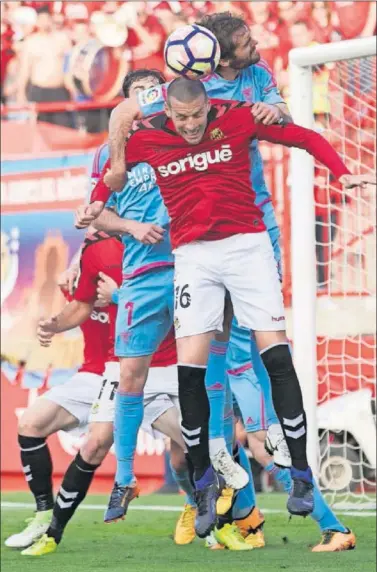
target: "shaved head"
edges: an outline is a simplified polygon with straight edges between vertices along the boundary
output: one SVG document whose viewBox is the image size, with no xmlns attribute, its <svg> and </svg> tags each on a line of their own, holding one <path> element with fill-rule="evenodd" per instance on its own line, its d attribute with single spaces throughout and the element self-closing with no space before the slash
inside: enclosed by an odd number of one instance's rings
<svg viewBox="0 0 377 572">
<path fill-rule="evenodd" d="M 204 87 L 201 81 L 197 80 L 192 80 L 180 77 L 172 81 L 168 87 L 167 98 L 165 109 L 166 114 L 173 122 L 178 133 L 191 145 L 198 144 L 203 138 L 206 128 L 208 120 L 208 113 L 210 109 L 210 103 Z"/>
<path fill-rule="evenodd" d="M 201 96 L 203 96 L 205 101 L 208 99 L 207 94 L 202 82 L 198 80 L 193 80 L 181 77 L 175 79 L 169 84 L 167 92 L 167 100 L 170 104 L 171 98 L 173 98 L 182 103 L 191 103 L 196 100 Z"/>
</svg>

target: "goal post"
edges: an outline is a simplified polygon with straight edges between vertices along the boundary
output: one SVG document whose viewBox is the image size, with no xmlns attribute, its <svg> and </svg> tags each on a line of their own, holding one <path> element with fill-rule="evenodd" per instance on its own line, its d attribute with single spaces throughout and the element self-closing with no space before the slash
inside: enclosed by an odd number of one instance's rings
<svg viewBox="0 0 377 572">
<path fill-rule="evenodd" d="M 329 173 L 322 172 L 322 195 L 325 199 L 323 220 L 316 215 L 321 209 L 315 198 L 318 167 L 310 155 L 298 149 L 292 149 L 290 171 L 290 196 L 292 319 L 291 326 L 294 360 L 303 393 L 308 425 L 308 458 L 315 475 L 319 477 L 324 449 L 320 450 L 318 415 L 318 398 L 320 361 L 318 335 L 326 341 L 328 354 L 334 338 L 343 342 L 345 347 L 351 336 L 358 336 L 359 364 L 363 354 L 361 335 L 374 335 L 372 351 L 375 357 L 375 328 L 370 331 L 371 325 L 349 328 L 345 325 L 336 330 L 337 306 L 346 311 L 355 303 L 354 314 L 367 301 L 372 314 L 375 297 L 375 280 L 370 280 L 364 266 L 367 254 L 362 250 L 370 247 L 370 235 L 375 236 L 375 197 L 355 199 L 356 206 L 345 205 L 342 198 L 337 204 Z M 318 76 L 327 84 L 320 89 L 323 105 L 321 132 L 334 145 L 352 172 L 374 172 L 376 149 L 374 141 L 376 121 L 372 109 L 375 105 L 376 36 L 290 50 L 289 58 L 290 82 L 290 110 L 295 123 L 313 129 L 319 128 L 314 113 L 314 100 L 318 98 Z M 327 403 L 334 394 L 331 387 L 331 375 L 339 375 L 338 381 L 344 383 L 339 395 L 346 394 L 350 366 L 341 366 L 342 356 L 339 356 L 338 372 L 326 377 Z M 351 279 L 347 273 L 348 257 L 355 252 L 351 249 L 356 247 L 358 259 Z M 360 368 L 355 375 L 355 389 L 363 389 L 364 373 Z M 325 298 L 328 304 L 322 312 L 324 317 L 318 330 L 318 301 L 323 304 Z M 323 245 L 318 242 L 317 229 L 327 233 Z M 337 247 L 332 240 L 333 229 L 341 240 Z M 318 279 L 318 264 L 322 264 L 324 278 Z M 375 368 L 370 381 L 375 384 Z M 365 126 L 365 113 L 371 121 Z M 344 491 L 339 480 L 338 490 Z M 360 490 L 364 493 L 364 484 L 360 484 Z M 331 445 L 328 437 L 327 452 Z M 318 261 L 319 254 L 325 259 Z M 332 437 L 337 430 L 335 425 Z"/>
</svg>

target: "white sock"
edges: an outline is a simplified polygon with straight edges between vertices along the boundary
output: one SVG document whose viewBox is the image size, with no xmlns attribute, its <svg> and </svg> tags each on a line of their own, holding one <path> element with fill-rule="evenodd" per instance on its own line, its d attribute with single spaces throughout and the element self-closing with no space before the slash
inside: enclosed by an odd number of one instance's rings
<svg viewBox="0 0 377 572">
<path fill-rule="evenodd" d="M 227 451 L 225 439 L 222 437 L 218 438 L 214 438 L 209 440 L 209 450 L 210 456 L 211 458 L 215 456 L 219 451 L 223 450 Z"/>
</svg>

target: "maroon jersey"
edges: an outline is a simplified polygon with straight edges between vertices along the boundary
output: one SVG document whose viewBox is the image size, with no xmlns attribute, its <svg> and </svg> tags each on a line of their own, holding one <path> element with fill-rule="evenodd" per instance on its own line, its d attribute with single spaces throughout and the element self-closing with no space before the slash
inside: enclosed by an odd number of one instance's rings
<svg viewBox="0 0 377 572">
<path fill-rule="evenodd" d="M 128 168 L 143 161 L 149 163 L 155 170 L 159 187 L 171 220 L 171 239 L 173 248 L 197 240 L 219 240 L 235 234 L 261 232 L 265 230 L 261 211 L 255 204 L 255 193 L 250 184 L 251 161 L 249 151 L 250 140 L 255 138 L 307 150 L 319 161 L 329 168 L 336 178 L 349 172 L 339 156 L 328 142 L 319 134 L 294 124 L 265 126 L 261 124 L 256 124 L 251 113 L 252 104 L 216 100 L 208 114 L 208 125 L 202 141 L 196 145 L 190 145 L 176 132 L 172 121 L 163 113 L 135 123 L 126 148 L 126 159 Z M 109 191 L 101 178 L 92 194 L 92 200 L 107 201 Z M 110 164 L 107 163 L 103 170 L 103 176 Z"/>
<path fill-rule="evenodd" d="M 92 303 L 97 299 L 97 285 L 99 272 L 102 272 L 115 280 L 119 287 L 122 281 L 122 268 L 123 246 L 121 242 L 116 238 L 112 238 L 101 232 L 97 232 L 86 238 L 83 249 L 80 262 L 81 271 L 78 283 L 73 299 L 83 302 Z M 106 361 L 118 361 L 114 354 L 115 328 L 117 305 L 111 304 L 108 308 L 109 325 L 108 338 L 106 343 L 107 357 Z M 95 308 L 92 312 L 98 312 Z M 98 309 L 99 314 L 102 309 Z"/>
<path fill-rule="evenodd" d="M 107 361 L 109 350 L 110 329 L 109 310 L 108 306 L 103 308 L 94 308 L 89 319 L 84 322 L 80 327 L 83 335 L 84 347 L 84 358 L 82 366 L 77 370 L 80 372 L 87 372 L 102 375 L 105 368 L 105 362 Z M 66 300 L 70 302 L 75 298 L 62 288 L 62 292 Z"/>
</svg>

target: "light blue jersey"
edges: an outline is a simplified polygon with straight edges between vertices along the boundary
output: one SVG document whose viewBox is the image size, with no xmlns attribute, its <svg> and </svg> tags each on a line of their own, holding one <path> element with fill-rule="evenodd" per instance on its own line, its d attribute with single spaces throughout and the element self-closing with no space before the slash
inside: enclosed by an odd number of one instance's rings
<svg viewBox="0 0 377 572">
<path fill-rule="evenodd" d="M 125 247 L 123 259 L 123 279 L 128 279 L 155 268 L 166 266 L 172 266 L 174 262 L 170 241 L 169 229 L 170 221 L 158 187 L 156 183 L 156 177 L 153 169 L 146 163 L 138 163 L 128 174 L 128 180 L 126 185 L 120 193 L 113 193 L 106 206 L 109 208 L 113 207 L 121 218 L 146 223 L 153 223 L 165 229 L 164 239 L 161 243 L 154 245 L 145 245 L 140 242 L 130 235 L 123 235 L 122 240 Z M 98 149 L 94 162 L 92 177 L 92 184 L 96 183 L 109 156 L 108 144 Z"/>
<path fill-rule="evenodd" d="M 265 61 L 260 62 L 242 70 L 236 79 L 231 81 L 224 79 L 216 73 L 202 80 L 209 96 L 214 99 L 220 99 L 253 102 L 262 102 L 270 104 L 284 103 L 279 91 L 272 73 Z M 258 146 L 257 140 L 252 140 L 250 147 L 252 169 L 251 178 L 252 186 L 256 194 L 256 203 L 262 210 L 264 214 L 264 222 L 268 230 L 277 227 L 271 196 L 264 179 L 263 168 L 263 161 Z M 138 95 L 139 104 L 144 115 L 147 116 L 162 111 L 167 90 L 167 83 L 166 85 L 153 87 L 143 92 Z"/>
</svg>

